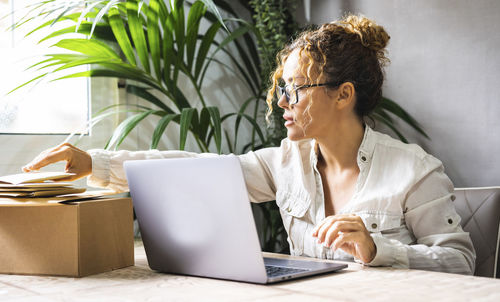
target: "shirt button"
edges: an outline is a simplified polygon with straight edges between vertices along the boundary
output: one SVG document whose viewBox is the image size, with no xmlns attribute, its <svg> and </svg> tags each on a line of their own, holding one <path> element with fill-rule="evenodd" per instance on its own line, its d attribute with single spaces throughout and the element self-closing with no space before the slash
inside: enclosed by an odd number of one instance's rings
<svg viewBox="0 0 500 302">
<path fill-rule="evenodd" d="M 366 161 L 366 157 L 364 156 L 362 156 L 361 159 L 364 163 Z"/>
<path fill-rule="evenodd" d="M 451 195 L 451 201 L 455 201 L 456 200 L 456 196 L 455 195 Z"/>
<path fill-rule="evenodd" d="M 291 207 L 288 207 L 287 210 L 288 213 L 292 212 L 291 211 Z"/>
<path fill-rule="evenodd" d="M 377 224 L 376 223 L 372 223 L 371 225 L 372 229 L 376 229 L 377 228 Z"/>
</svg>

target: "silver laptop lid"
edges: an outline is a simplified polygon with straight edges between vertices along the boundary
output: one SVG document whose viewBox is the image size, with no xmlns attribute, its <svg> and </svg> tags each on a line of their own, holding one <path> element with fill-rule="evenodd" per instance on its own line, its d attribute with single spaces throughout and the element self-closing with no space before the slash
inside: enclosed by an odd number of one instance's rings
<svg viewBox="0 0 500 302">
<path fill-rule="evenodd" d="M 233 155 L 199 158 L 185 158 L 126 161 L 124 166 L 150 268 L 158 271 L 252 282 L 265 283 L 267 279 L 259 242 L 239 159 Z"/>
</svg>

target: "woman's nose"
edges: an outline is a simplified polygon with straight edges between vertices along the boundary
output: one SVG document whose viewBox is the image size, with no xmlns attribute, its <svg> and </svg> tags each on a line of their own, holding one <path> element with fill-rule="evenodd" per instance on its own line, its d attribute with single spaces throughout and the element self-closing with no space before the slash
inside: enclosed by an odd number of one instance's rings
<svg viewBox="0 0 500 302">
<path fill-rule="evenodd" d="M 284 93 L 280 98 L 279 98 L 277 103 L 279 107 L 283 109 L 287 109 L 289 106 L 288 102 L 286 101 L 286 97 Z"/>
</svg>

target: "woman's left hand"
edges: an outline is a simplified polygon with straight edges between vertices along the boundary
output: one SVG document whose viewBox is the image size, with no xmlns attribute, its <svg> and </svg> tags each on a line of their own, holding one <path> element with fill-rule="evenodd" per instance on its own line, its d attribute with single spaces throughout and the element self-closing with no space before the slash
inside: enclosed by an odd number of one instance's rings
<svg viewBox="0 0 500 302">
<path fill-rule="evenodd" d="M 334 250 L 340 248 L 346 252 L 359 259 L 364 263 L 368 263 L 372 261 L 376 254 L 376 246 L 373 240 L 360 217 L 353 214 L 340 214 L 327 217 L 314 228 L 312 236 L 318 238 L 318 243 L 323 243 Z"/>
</svg>

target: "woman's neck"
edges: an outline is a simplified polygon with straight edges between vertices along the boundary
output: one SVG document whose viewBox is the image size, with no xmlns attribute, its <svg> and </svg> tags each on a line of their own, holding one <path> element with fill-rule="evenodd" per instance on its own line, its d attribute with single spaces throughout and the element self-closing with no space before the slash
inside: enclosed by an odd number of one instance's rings
<svg viewBox="0 0 500 302">
<path fill-rule="evenodd" d="M 318 145 L 318 158 L 321 165 L 331 171 L 340 172 L 357 166 L 357 153 L 363 139 L 364 133 L 364 128 L 362 123 L 358 119 L 347 122 L 339 123 L 335 130 L 330 132 L 323 137 L 316 138 Z"/>
</svg>

